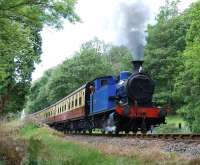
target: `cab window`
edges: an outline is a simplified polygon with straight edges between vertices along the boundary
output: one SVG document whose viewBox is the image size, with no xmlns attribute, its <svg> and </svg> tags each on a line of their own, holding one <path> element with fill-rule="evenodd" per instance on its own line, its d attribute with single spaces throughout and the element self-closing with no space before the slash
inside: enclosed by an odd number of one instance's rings
<svg viewBox="0 0 200 165">
<path fill-rule="evenodd" d="M 108 80 L 101 80 L 101 87 L 102 87 L 108 84 Z"/>
</svg>

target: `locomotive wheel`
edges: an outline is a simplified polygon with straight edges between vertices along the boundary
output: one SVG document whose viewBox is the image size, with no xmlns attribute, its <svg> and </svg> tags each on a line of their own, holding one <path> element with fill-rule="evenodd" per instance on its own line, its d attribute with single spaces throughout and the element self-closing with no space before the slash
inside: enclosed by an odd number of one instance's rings
<svg viewBox="0 0 200 165">
<path fill-rule="evenodd" d="M 125 134 L 128 134 L 129 132 L 129 130 L 125 130 Z"/>
<path fill-rule="evenodd" d="M 139 128 L 135 128 L 131 131 L 134 133 L 137 133 L 138 129 Z"/>
<path fill-rule="evenodd" d="M 105 130 L 103 128 L 101 131 L 102 134 L 105 134 Z"/>
<path fill-rule="evenodd" d="M 115 134 L 118 135 L 119 133 L 119 131 L 115 131 Z"/>
<path fill-rule="evenodd" d="M 89 134 L 92 134 L 92 129 L 87 130 L 89 131 Z"/>
<path fill-rule="evenodd" d="M 144 134 L 148 133 L 147 132 L 147 130 L 141 129 L 141 133 Z"/>
</svg>

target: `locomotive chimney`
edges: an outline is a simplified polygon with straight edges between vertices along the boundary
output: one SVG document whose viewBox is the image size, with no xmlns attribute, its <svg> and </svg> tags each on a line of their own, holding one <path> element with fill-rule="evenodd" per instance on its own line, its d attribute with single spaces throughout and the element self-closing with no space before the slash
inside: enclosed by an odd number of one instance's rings
<svg viewBox="0 0 200 165">
<path fill-rule="evenodd" d="M 140 72 L 140 70 L 142 67 L 142 65 L 144 61 L 140 60 L 134 61 L 134 60 L 130 62 L 133 64 L 134 67 L 133 69 L 134 73 L 135 71 Z"/>
</svg>

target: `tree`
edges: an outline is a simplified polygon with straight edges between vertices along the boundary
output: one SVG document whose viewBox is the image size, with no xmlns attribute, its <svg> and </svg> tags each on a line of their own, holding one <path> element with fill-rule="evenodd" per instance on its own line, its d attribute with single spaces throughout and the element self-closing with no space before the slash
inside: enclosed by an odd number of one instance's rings
<svg viewBox="0 0 200 165">
<path fill-rule="evenodd" d="M 190 127 L 192 132 L 200 132 L 199 123 L 200 125 L 200 103 L 199 99 L 200 95 L 200 60 L 199 56 L 200 52 L 200 48 L 199 44 L 200 40 L 200 0 L 190 6 L 191 7 L 181 13 L 173 11 L 177 11 L 175 5 L 167 5 L 167 7 L 162 8 L 160 13 L 158 16 L 158 20 L 157 24 L 148 27 L 148 34 L 146 50 L 146 55 L 145 59 L 147 68 L 151 73 L 156 81 L 158 87 L 156 91 L 158 100 L 161 102 L 169 104 L 174 108 L 178 109 L 178 112 L 184 116 Z M 168 7 L 172 6 L 172 10 Z M 164 9 L 165 11 L 161 11 Z M 172 13 L 169 15 L 167 14 Z"/>
<path fill-rule="evenodd" d="M 108 75 L 118 75 L 119 71 L 132 69 L 130 62 L 132 58 L 130 53 L 127 48 L 114 46 L 104 43 L 96 38 L 83 44 L 78 52 L 75 53 L 72 58 L 66 60 L 60 65 L 50 71 L 46 72 L 41 79 L 35 82 L 30 89 L 30 92 L 27 98 L 26 106 L 26 110 L 30 112 L 35 112 L 40 110 L 54 103 L 64 97 L 71 92 L 75 90 L 84 84 L 98 77 Z"/>
<path fill-rule="evenodd" d="M 122 46 L 111 46 L 110 50 L 109 50 L 107 55 L 107 59 L 110 65 L 112 65 L 114 75 L 118 75 L 120 72 L 121 71 L 132 71 L 133 66 L 132 66 L 131 62 L 133 59 L 133 58 L 130 51 L 126 47 Z"/>
<path fill-rule="evenodd" d="M 26 97 L 26 103 L 25 108 L 31 113 L 37 111 L 35 110 L 40 110 L 50 105 L 49 98 L 48 100 L 49 94 L 49 90 L 53 90 L 52 89 L 48 89 L 46 88 L 46 84 L 47 84 L 55 68 L 53 69 L 47 70 L 40 79 L 36 81 L 32 84 L 30 89 L 29 90 L 28 95 Z"/>
<path fill-rule="evenodd" d="M 149 25 L 147 32 L 148 32 L 147 43 L 145 50 L 145 70 L 147 70 L 156 82 L 156 89 L 154 97 L 155 101 L 159 103 L 164 105 L 168 105 L 174 109 L 181 105 L 179 101 L 173 99 L 174 84 L 178 75 L 181 70 L 182 62 L 183 62 L 182 58 L 182 54 L 185 49 L 186 45 L 186 33 L 190 25 L 190 21 L 186 20 L 183 14 L 179 14 L 177 7 L 177 1 L 168 2 L 168 0 L 166 6 L 162 7 L 159 14 L 157 18 L 157 23 L 154 25 Z"/>
<path fill-rule="evenodd" d="M 176 5 L 181 1 L 179 0 L 165 0 L 165 5 L 160 7 L 160 11 L 158 15 L 157 16 L 157 20 L 158 22 L 162 22 L 162 23 L 175 17 L 179 14 L 178 6 Z"/>
<path fill-rule="evenodd" d="M 67 19 L 71 22 L 79 21 L 79 17 L 75 14 L 74 10 L 75 0 L 62 0 L 58 1 L 54 0 L 0 0 L 0 24 L 1 28 L 0 33 L 0 97 L 0 113 L 4 112 L 21 110 L 24 102 L 25 96 L 30 86 L 31 78 L 31 74 L 34 69 L 34 64 L 40 62 L 41 48 L 41 39 L 40 32 L 44 25 L 48 25 L 52 26 L 56 28 L 61 28 L 63 18 Z M 18 98 L 16 103 L 16 98 Z"/>
<path fill-rule="evenodd" d="M 27 99 L 26 108 L 29 112 L 34 112 L 43 109 L 49 105 L 54 103 L 64 97 L 71 92 L 87 82 L 97 77 L 112 74 L 112 67 L 105 59 L 106 49 L 99 49 L 107 46 L 104 43 L 96 39 L 93 40 L 88 42 L 82 45 L 79 52 L 76 52 L 72 58 L 66 60 L 60 65 L 53 69 L 50 75 L 46 73 L 44 75 L 39 81 L 33 84 L 30 91 L 29 95 Z"/>
<path fill-rule="evenodd" d="M 200 120 L 200 99 L 199 101 L 200 95 L 200 44 L 199 46 L 200 38 L 200 0 L 192 5 L 188 11 L 185 16 L 187 19 L 191 21 L 191 23 L 186 35 L 186 41 L 187 45 L 185 51 L 184 49 L 183 62 L 184 60 L 182 70 L 177 78 L 175 86 L 175 90 L 176 98 L 177 98 L 181 99 L 183 103 L 179 111 L 185 118 L 188 122 L 192 131 L 195 132 L 200 132 L 200 126 L 199 128 Z"/>
</svg>

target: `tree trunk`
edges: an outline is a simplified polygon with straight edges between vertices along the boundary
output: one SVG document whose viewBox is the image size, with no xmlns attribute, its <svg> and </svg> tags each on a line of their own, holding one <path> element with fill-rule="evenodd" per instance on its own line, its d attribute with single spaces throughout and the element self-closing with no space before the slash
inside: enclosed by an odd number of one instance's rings
<svg viewBox="0 0 200 165">
<path fill-rule="evenodd" d="M 2 92 L 4 93 L 0 95 L 0 115 L 2 115 L 5 111 L 6 105 L 9 101 L 11 92 L 14 88 L 14 84 L 13 86 L 12 83 L 8 83 L 8 84 L 5 88 L 5 92 Z"/>
<path fill-rule="evenodd" d="M 3 110 L 3 103 L 2 96 L 0 96 L 0 116 L 2 114 Z"/>
<path fill-rule="evenodd" d="M 3 96 L 0 96 L 0 115 L 2 115 L 2 113 L 3 113 L 5 108 L 5 104 L 4 101 Z"/>
<path fill-rule="evenodd" d="M 5 95 L 1 95 L 0 98 L 0 115 L 2 115 L 4 113 L 6 105 L 9 100 L 9 95 L 7 94 Z"/>
</svg>

